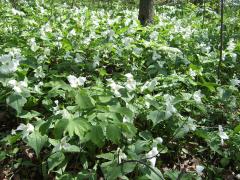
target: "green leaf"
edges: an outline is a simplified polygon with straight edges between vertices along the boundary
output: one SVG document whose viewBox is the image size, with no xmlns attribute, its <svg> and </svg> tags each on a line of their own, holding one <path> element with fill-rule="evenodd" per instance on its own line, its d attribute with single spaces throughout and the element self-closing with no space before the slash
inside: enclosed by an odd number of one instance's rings
<svg viewBox="0 0 240 180">
<path fill-rule="evenodd" d="M 217 86 L 217 84 L 215 83 L 207 82 L 203 80 L 203 83 L 198 82 L 197 84 L 201 86 L 207 87 L 211 92 L 214 92 L 215 90 L 215 86 Z"/>
<path fill-rule="evenodd" d="M 236 133 L 240 132 L 240 124 L 238 125 L 234 128 L 234 133 Z"/>
<path fill-rule="evenodd" d="M 114 154 L 112 153 L 105 153 L 103 154 L 97 155 L 97 158 L 103 158 L 101 159 L 111 160 L 109 161 L 114 160 Z"/>
<path fill-rule="evenodd" d="M 29 135 L 27 139 L 28 141 L 28 143 L 27 144 L 34 149 L 34 150 L 36 154 L 38 158 L 39 156 L 39 154 L 43 146 L 47 143 L 48 139 L 48 137 L 46 135 L 42 136 L 38 131 L 34 131 L 33 133 Z"/>
<path fill-rule="evenodd" d="M 137 132 L 136 126 L 135 128 L 134 125 L 130 123 L 122 123 L 122 130 L 125 135 L 130 138 L 133 138 Z"/>
<path fill-rule="evenodd" d="M 99 147 L 102 147 L 104 145 L 105 139 L 102 128 L 100 127 L 102 126 L 92 126 L 92 128 L 90 134 L 91 141 Z"/>
<path fill-rule="evenodd" d="M 136 165 L 136 163 L 125 163 L 121 165 L 119 165 L 115 162 L 110 162 L 112 161 L 104 163 L 101 166 L 103 172 L 105 177 L 107 178 L 105 179 L 117 179 L 118 177 L 122 177 L 122 176 L 127 174 L 131 172 L 135 169 Z"/>
<path fill-rule="evenodd" d="M 155 167 L 151 167 L 153 168 L 155 172 L 154 173 L 151 169 L 150 175 L 147 175 L 147 177 L 151 178 L 149 179 L 159 180 L 163 180 L 164 179 L 163 175 L 159 169 Z"/>
<path fill-rule="evenodd" d="M 22 113 L 19 117 L 25 119 L 31 119 L 35 117 L 37 117 L 41 115 L 39 112 L 32 110 L 30 112 L 28 111 Z"/>
<path fill-rule="evenodd" d="M 54 134 L 56 138 L 56 139 L 60 139 L 63 135 L 63 132 L 64 134 L 66 128 L 68 124 L 68 120 L 66 119 L 61 119 L 57 121 L 54 128 Z"/>
<path fill-rule="evenodd" d="M 113 143 L 118 144 L 120 141 L 121 135 L 121 131 L 118 125 L 108 125 L 106 131 L 107 139 L 111 140 Z"/>
<path fill-rule="evenodd" d="M 71 137 L 75 134 L 79 136 L 81 138 L 83 138 L 85 134 L 90 128 L 90 124 L 86 121 L 85 120 L 80 118 L 75 118 L 77 119 L 70 119 L 68 120 L 68 124 L 66 129 L 69 134 L 70 138 Z"/>
<path fill-rule="evenodd" d="M 6 157 L 7 156 L 6 152 L 2 151 L 0 151 L 0 161 L 3 161 Z"/>
<path fill-rule="evenodd" d="M 20 114 L 22 110 L 23 107 L 27 101 L 27 99 L 20 95 L 16 94 L 11 94 L 13 95 L 8 96 L 6 100 L 6 101 L 8 105 L 16 110 L 18 114 Z"/>
<path fill-rule="evenodd" d="M 153 126 L 157 125 L 159 123 L 164 120 L 165 116 L 165 113 L 162 111 L 154 110 L 156 111 L 151 111 L 147 117 L 147 119 L 149 119 L 153 122 Z"/>
<path fill-rule="evenodd" d="M 110 96 L 99 96 L 99 101 L 102 103 L 109 103 L 107 102 L 111 101 L 112 97 Z"/>
<path fill-rule="evenodd" d="M 109 106 L 109 111 L 111 112 L 118 113 L 124 116 L 126 116 L 130 118 L 134 117 L 133 116 L 133 112 L 129 109 L 125 107 L 117 106 Z"/>
<path fill-rule="evenodd" d="M 95 105 L 95 101 L 85 92 L 87 91 L 81 90 L 80 92 L 76 94 L 75 99 L 76 104 L 77 104 L 80 109 L 86 109 L 93 108 Z"/>
<path fill-rule="evenodd" d="M 71 51 L 72 49 L 71 41 L 67 39 L 63 39 L 62 41 L 63 47 L 66 51 Z"/>
<path fill-rule="evenodd" d="M 54 129 L 54 133 L 56 137 L 58 139 L 62 137 L 62 135 L 66 132 L 68 133 L 70 137 L 74 136 L 75 134 L 81 138 L 83 138 L 84 137 L 86 132 L 90 130 L 90 124 L 84 119 L 80 118 L 76 118 L 74 119 L 64 119 L 58 120 L 56 124 Z"/>
<path fill-rule="evenodd" d="M 47 134 L 47 133 L 49 130 L 52 123 L 52 120 L 50 119 L 46 121 L 43 121 L 45 122 L 41 124 L 39 128 L 39 132 L 42 134 Z"/>
<path fill-rule="evenodd" d="M 55 153 L 54 153 L 49 157 L 47 161 L 48 165 L 48 173 L 53 170 L 53 169 L 61 164 L 65 159 L 65 157 L 63 153 L 61 152 L 57 152 Z"/>
<path fill-rule="evenodd" d="M 67 147 L 64 151 L 65 152 L 80 152 L 80 147 L 79 147 L 75 145 L 71 145 Z"/>
<path fill-rule="evenodd" d="M 229 158 L 225 158 L 225 157 L 221 159 L 220 162 L 223 167 L 226 167 L 229 163 L 230 162 Z"/>
</svg>

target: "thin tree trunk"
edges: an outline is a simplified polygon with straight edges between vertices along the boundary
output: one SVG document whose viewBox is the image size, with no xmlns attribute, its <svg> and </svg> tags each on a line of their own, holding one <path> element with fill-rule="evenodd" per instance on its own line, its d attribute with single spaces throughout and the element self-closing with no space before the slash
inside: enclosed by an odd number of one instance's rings
<svg viewBox="0 0 240 180">
<path fill-rule="evenodd" d="M 144 26 L 148 25 L 148 24 L 153 22 L 154 10 L 153 11 L 154 4 L 154 0 L 140 0 L 139 7 L 139 14 L 138 18 L 142 25 Z"/>
</svg>

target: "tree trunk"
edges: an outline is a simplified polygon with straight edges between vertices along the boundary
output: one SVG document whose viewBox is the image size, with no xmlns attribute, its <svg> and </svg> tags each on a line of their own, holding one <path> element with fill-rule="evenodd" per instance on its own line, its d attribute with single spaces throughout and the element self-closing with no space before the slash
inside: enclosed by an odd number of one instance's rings
<svg viewBox="0 0 240 180">
<path fill-rule="evenodd" d="M 142 25 L 144 26 L 148 25 L 148 24 L 153 22 L 154 10 L 153 11 L 154 0 L 140 0 L 139 7 L 139 14 L 138 18 Z"/>
</svg>

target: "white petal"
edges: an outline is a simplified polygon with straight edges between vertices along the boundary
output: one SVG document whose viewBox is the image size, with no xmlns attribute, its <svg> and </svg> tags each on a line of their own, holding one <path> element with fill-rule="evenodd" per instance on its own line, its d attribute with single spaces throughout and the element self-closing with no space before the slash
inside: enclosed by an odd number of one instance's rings
<svg viewBox="0 0 240 180">
<path fill-rule="evenodd" d="M 33 132 L 34 130 L 34 126 L 32 124 L 28 123 L 27 126 L 27 131 L 29 132 Z"/>
<path fill-rule="evenodd" d="M 22 123 L 17 127 L 16 131 L 17 130 L 18 131 L 19 130 L 24 131 L 22 130 L 26 130 L 26 125 Z"/>
<path fill-rule="evenodd" d="M 159 137 L 154 140 L 156 140 L 158 144 L 162 144 L 163 140 L 161 137 Z"/>
<path fill-rule="evenodd" d="M 204 170 L 204 166 L 198 165 L 196 165 L 196 171 L 198 174 L 202 174 L 203 170 Z"/>
</svg>

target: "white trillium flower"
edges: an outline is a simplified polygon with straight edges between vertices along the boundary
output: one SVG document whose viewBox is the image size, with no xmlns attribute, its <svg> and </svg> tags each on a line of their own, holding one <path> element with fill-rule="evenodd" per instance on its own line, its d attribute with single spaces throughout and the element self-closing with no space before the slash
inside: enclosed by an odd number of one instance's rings
<svg viewBox="0 0 240 180">
<path fill-rule="evenodd" d="M 26 125 L 22 123 L 17 127 L 16 131 L 22 131 L 23 135 L 23 139 L 24 138 L 30 135 L 34 130 L 34 126 L 33 125 L 29 123 Z"/>
<path fill-rule="evenodd" d="M 7 74 L 12 73 L 16 71 L 18 66 L 20 65 L 21 55 L 20 56 L 19 52 L 9 52 L 11 53 L 0 56 L 0 73 L 3 74 Z"/>
<path fill-rule="evenodd" d="M 137 47 L 133 49 L 133 53 L 138 56 L 141 56 L 141 54 L 143 50 L 144 49 L 140 48 Z"/>
<path fill-rule="evenodd" d="M 202 103 L 201 98 L 204 96 L 201 92 L 201 90 L 197 90 L 199 91 L 195 91 L 193 95 L 193 97 L 197 104 L 198 103 Z"/>
<path fill-rule="evenodd" d="M 176 108 L 169 102 L 166 102 L 166 108 L 165 117 L 166 119 L 170 118 L 173 114 L 177 112 Z"/>
<path fill-rule="evenodd" d="M 131 120 L 125 116 L 123 118 L 123 123 L 131 122 Z"/>
<path fill-rule="evenodd" d="M 235 78 L 231 80 L 230 81 L 232 86 L 239 86 L 240 84 L 240 80 L 236 78 Z"/>
<path fill-rule="evenodd" d="M 203 174 L 204 166 L 200 165 L 196 165 L 196 172 L 199 173 L 197 174 L 201 176 Z"/>
<path fill-rule="evenodd" d="M 156 157 L 157 159 L 156 155 L 157 156 L 159 152 L 157 148 L 158 147 L 153 147 L 151 151 L 150 151 L 146 154 L 146 158 L 150 161 L 152 167 L 155 167 L 156 161 Z"/>
<path fill-rule="evenodd" d="M 50 49 L 49 48 L 45 48 L 44 51 L 44 55 L 50 55 Z"/>
<path fill-rule="evenodd" d="M 133 75 L 129 73 L 128 73 L 124 76 L 127 77 L 127 83 L 126 81 L 125 85 L 127 89 L 127 90 L 132 91 L 136 89 L 136 82 L 133 78 Z"/>
<path fill-rule="evenodd" d="M 2 63 L 3 64 L 8 62 L 11 61 L 11 55 L 9 54 L 3 54 L 5 55 L 1 55 L 0 58 L 0 63 Z"/>
<path fill-rule="evenodd" d="M 160 55 L 155 51 L 154 51 L 152 56 L 152 60 L 155 61 L 161 59 L 161 55 Z"/>
<path fill-rule="evenodd" d="M 165 102 L 166 107 L 165 116 L 166 119 L 170 118 L 173 114 L 177 112 L 177 110 L 173 105 L 174 96 L 168 95 L 170 94 L 166 94 L 163 96 L 166 103 Z"/>
<path fill-rule="evenodd" d="M 39 82 L 38 84 L 34 86 L 34 91 L 38 93 L 41 93 L 41 91 L 40 87 L 43 86 L 43 82 Z"/>
<path fill-rule="evenodd" d="M 222 124 L 221 126 L 220 124 L 218 128 L 219 128 L 219 135 L 221 139 L 221 144 L 224 145 L 224 140 L 230 139 L 229 138 L 229 137 L 223 130 Z"/>
<path fill-rule="evenodd" d="M 196 130 L 196 124 L 195 126 L 194 121 L 190 116 L 187 121 L 184 125 L 183 128 L 185 132 L 194 131 Z"/>
<path fill-rule="evenodd" d="M 50 23 L 47 23 L 40 28 L 45 32 L 52 32 L 52 29 Z"/>
<path fill-rule="evenodd" d="M 72 58 L 72 57 L 69 51 L 68 50 L 64 56 L 64 59 Z"/>
<path fill-rule="evenodd" d="M 196 75 L 196 72 L 190 68 L 189 73 L 189 74 L 193 79 Z"/>
<path fill-rule="evenodd" d="M 39 49 L 39 45 L 38 47 L 35 41 L 35 38 L 31 38 L 28 42 L 29 45 L 32 51 L 35 52 Z"/>
<path fill-rule="evenodd" d="M 61 111 L 59 107 L 59 102 L 60 101 L 56 100 L 53 102 L 57 105 L 54 107 L 53 108 L 53 114 L 56 115 L 61 114 Z"/>
<path fill-rule="evenodd" d="M 25 16 L 25 13 L 21 11 L 17 10 L 13 8 L 12 7 L 12 12 L 14 15 Z"/>
<path fill-rule="evenodd" d="M 134 40 L 132 38 L 128 37 L 124 37 L 122 40 L 122 42 L 125 46 L 129 46 Z"/>
<path fill-rule="evenodd" d="M 86 81 L 86 77 L 78 77 L 78 78 L 72 75 L 69 75 L 67 78 L 69 82 L 71 87 L 75 88 L 79 86 L 83 86 Z"/>
<path fill-rule="evenodd" d="M 76 35 L 76 33 L 75 29 L 73 29 L 69 32 L 68 36 L 71 36 L 69 37 L 74 36 Z"/>
<path fill-rule="evenodd" d="M 149 36 L 151 40 L 157 40 L 158 38 L 159 33 L 157 31 L 153 31 L 150 35 L 151 36 Z"/>
<path fill-rule="evenodd" d="M 43 70 L 42 66 L 39 66 L 38 68 L 34 70 L 35 74 L 34 73 L 34 77 L 39 78 L 44 78 L 46 76 Z"/>
<path fill-rule="evenodd" d="M 141 92 L 142 92 L 147 89 L 150 91 L 153 91 L 156 86 L 158 83 L 156 79 L 152 79 L 154 80 L 149 81 L 151 82 L 147 81 L 141 88 Z"/>
<path fill-rule="evenodd" d="M 156 144 L 162 144 L 163 140 L 161 137 L 157 137 L 156 139 L 155 137 L 155 141 L 158 143 Z"/>
<path fill-rule="evenodd" d="M 235 41 L 234 43 L 234 39 L 230 39 L 227 45 L 228 45 L 227 49 L 229 52 L 233 52 L 236 46 Z"/>
<path fill-rule="evenodd" d="M 11 130 L 11 135 L 16 135 L 16 130 L 14 129 Z"/>
<path fill-rule="evenodd" d="M 54 147 L 54 151 L 58 151 L 65 150 L 69 147 L 72 146 L 68 143 L 67 142 L 67 137 L 63 137 L 60 141 L 61 142 Z"/>
<path fill-rule="evenodd" d="M 23 92 L 24 89 L 28 87 L 27 82 L 23 81 L 17 82 L 17 81 L 13 79 L 13 80 L 8 81 L 8 85 L 13 88 L 13 90 L 17 93 L 19 93 Z"/>
<path fill-rule="evenodd" d="M 122 86 L 115 83 L 112 79 L 108 79 L 107 81 L 109 82 L 109 87 L 110 85 L 111 89 L 115 95 L 116 97 L 120 97 L 121 95 L 119 91 L 119 90 L 123 88 Z"/>
<path fill-rule="evenodd" d="M 233 62 L 236 62 L 237 58 L 237 54 L 235 53 L 231 53 L 232 58 Z"/>
<path fill-rule="evenodd" d="M 240 180 L 240 174 L 237 174 L 236 177 L 237 180 Z"/>
</svg>

